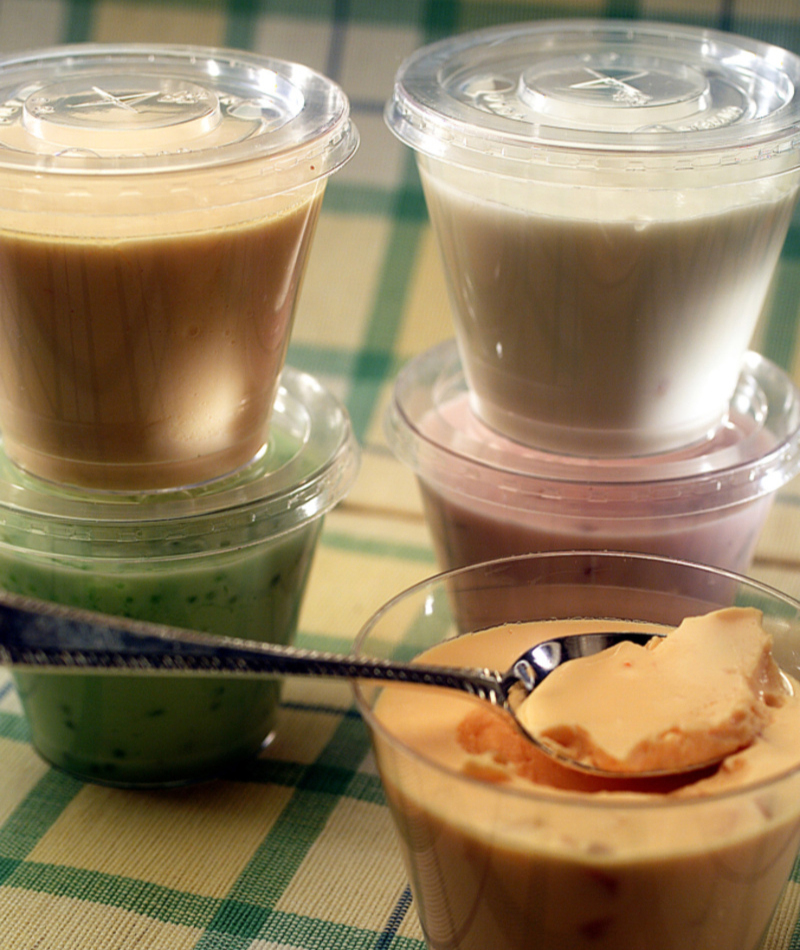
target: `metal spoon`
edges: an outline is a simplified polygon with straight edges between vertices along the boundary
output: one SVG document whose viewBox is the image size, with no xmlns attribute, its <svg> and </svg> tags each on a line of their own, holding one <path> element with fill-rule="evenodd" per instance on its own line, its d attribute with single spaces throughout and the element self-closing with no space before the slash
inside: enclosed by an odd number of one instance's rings
<svg viewBox="0 0 800 950">
<path fill-rule="evenodd" d="M 115 617 L 0 591 L 0 665 L 68 672 L 234 675 L 264 676 L 283 675 L 339 677 L 443 687 L 462 691 L 509 711 L 522 731 L 542 750 L 569 767 L 620 778 L 644 778 L 665 772 L 609 773 L 572 759 L 526 732 L 514 713 L 520 703 L 550 673 L 565 661 L 593 654 L 626 640 L 645 644 L 654 634 L 625 631 L 570 635 L 543 641 L 523 653 L 507 671 L 448 667 L 353 657 L 235 638 L 225 638 L 161 624 Z"/>
</svg>

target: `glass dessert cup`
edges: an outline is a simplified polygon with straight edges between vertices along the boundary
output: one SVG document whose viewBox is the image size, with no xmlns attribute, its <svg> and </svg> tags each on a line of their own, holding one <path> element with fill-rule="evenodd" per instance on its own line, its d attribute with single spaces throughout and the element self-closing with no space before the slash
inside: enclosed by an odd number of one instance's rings
<svg viewBox="0 0 800 950">
<path fill-rule="evenodd" d="M 513 787 L 481 777 L 484 760 L 469 773 L 442 763 L 438 755 L 447 742 L 432 725 L 425 741 L 398 722 L 419 701 L 422 691 L 405 691 L 402 700 L 386 704 L 391 690 L 358 683 L 355 697 L 372 735 L 375 756 L 428 947 L 467 950 L 490 947 L 547 950 L 636 950 L 644 945 L 659 950 L 728 948 L 755 950 L 790 875 L 800 839 L 800 739 L 792 763 L 769 779 L 705 796 L 568 791 L 533 785 Z M 577 618 L 608 618 L 674 626 L 684 618 L 735 604 L 759 607 L 774 639 L 776 660 L 790 676 L 800 675 L 800 602 L 738 575 L 687 562 L 623 553 L 559 552 L 498 560 L 439 575 L 398 595 L 371 618 L 358 636 L 356 654 L 409 659 L 460 635 L 509 623 Z M 500 633 L 497 643 L 498 655 L 509 646 Z"/>
<path fill-rule="evenodd" d="M 433 230 L 439 245 L 457 340 L 476 415 L 495 430 L 530 446 L 564 453 L 616 456 L 670 451 L 697 440 L 723 419 L 781 250 L 797 196 L 800 58 L 751 39 L 696 28 L 658 23 L 576 20 L 508 25 L 456 36 L 417 50 L 401 65 L 385 115 L 392 131 L 415 152 Z"/>
<path fill-rule="evenodd" d="M 800 471 L 800 395 L 786 373 L 768 360 L 752 351 L 745 356 L 734 395 L 723 424 L 685 449 L 655 455 L 605 458 L 564 455 L 536 450 L 509 439 L 486 426 L 472 411 L 468 388 L 455 343 L 442 343 L 408 362 L 398 375 L 384 423 L 388 442 L 397 457 L 415 473 L 439 564 L 444 570 L 499 557 L 564 549 L 603 549 L 633 551 L 686 559 L 740 572 L 748 570 L 758 538 L 779 488 Z"/>
<path fill-rule="evenodd" d="M 358 144 L 346 97 L 335 83 L 303 66 L 247 53 L 197 47 L 87 44 L 33 51 L 0 59 L 0 273 L 0 421 L 6 453 L 30 473 L 58 482 L 103 489 L 140 490 L 181 487 L 226 475 L 253 459 L 264 443 L 291 332 L 295 307 L 328 178 L 351 157 Z"/>
<path fill-rule="evenodd" d="M 257 460 L 230 477 L 188 490 L 128 494 L 91 492 L 56 486 L 23 473 L 0 452 L 0 586 L 12 592 L 116 615 L 160 622 L 216 634 L 286 644 L 293 640 L 310 568 L 325 515 L 347 492 L 357 472 L 359 455 L 345 409 L 311 377 L 286 366 L 282 375 L 267 447 Z M 106 673 L 68 674 L 17 670 L 13 675 L 37 751 L 50 763 L 83 780 L 126 787 L 174 785 L 217 777 L 255 756 L 273 730 L 281 681 Z"/>
</svg>

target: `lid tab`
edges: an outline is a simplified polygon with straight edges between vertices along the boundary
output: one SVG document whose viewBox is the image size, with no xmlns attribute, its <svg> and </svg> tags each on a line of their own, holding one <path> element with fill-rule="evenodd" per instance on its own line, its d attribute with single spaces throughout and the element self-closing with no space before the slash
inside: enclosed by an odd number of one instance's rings
<svg viewBox="0 0 800 950">
<path fill-rule="evenodd" d="M 145 174 L 207 168 L 265 160 L 277 168 L 306 163 L 309 179 L 324 177 L 345 162 L 355 150 L 359 138 L 349 119 L 349 102 L 337 84 L 305 66 L 239 51 L 186 46 L 77 44 L 0 58 L 0 168 L 85 175 Z"/>
<path fill-rule="evenodd" d="M 689 154 L 704 155 L 703 165 L 769 161 L 780 155 L 785 165 L 800 167 L 800 150 L 797 139 L 800 128 L 800 57 L 765 43 L 718 31 L 643 21 L 601 21 L 579 19 L 508 25 L 459 35 L 420 49 L 401 65 L 386 113 L 387 122 L 400 139 L 423 154 L 469 167 L 525 174 L 517 166 L 524 162 L 545 163 L 601 153 L 606 162 L 628 167 L 632 157 L 663 169 L 665 157 L 674 157 L 675 169 Z"/>
</svg>

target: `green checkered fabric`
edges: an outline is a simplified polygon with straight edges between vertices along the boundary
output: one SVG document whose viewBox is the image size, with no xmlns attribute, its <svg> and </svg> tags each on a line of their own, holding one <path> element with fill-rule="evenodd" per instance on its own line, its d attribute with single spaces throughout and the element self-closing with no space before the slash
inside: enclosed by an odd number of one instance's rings
<svg viewBox="0 0 800 950">
<path fill-rule="evenodd" d="M 300 621 L 301 645 L 346 651 L 370 613 L 400 590 L 435 571 L 436 565 L 413 478 L 387 451 L 380 426 L 394 377 L 405 360 L 452 335 L 447 299 L 413 157 L 383 126 L 382 110 L 401 59 L 427 41 L 462 30 L 531 18 L 586 16 L 648 18 L 716 27 L 764 39 L 800 52 L 800 0 L 334 0 L 0 0 L 0 52 L 71 42 L 172 42 L 238 47 L 304 62 L 337 80 L 349 95 L 362 142 L 358 155 L 329 183 L 293 333 L 289 362 L 315 375 L 345 401 L 364 452 L 362 470 L 352 494 L 326 520 Z M 275 740 L 258 761 L 230 780 L 178 791 L 130 792 L 86 785 L 47 767 L 33 751 L 20 705 L 9 679 L 0 670 L 0 950 L 417 950 L 424 947 L 363 725 L 344 684 L 287 683 Z M 800 216 L 790 234 L 754 346 L 800 381 Z M 800 594 L 800 490 L 791 484 L 781 492 L 759 544 L 752 574 L 795 595 Z M 800 871 L 788 887 L 763 950 L 800 948 Z"/>
</svg>

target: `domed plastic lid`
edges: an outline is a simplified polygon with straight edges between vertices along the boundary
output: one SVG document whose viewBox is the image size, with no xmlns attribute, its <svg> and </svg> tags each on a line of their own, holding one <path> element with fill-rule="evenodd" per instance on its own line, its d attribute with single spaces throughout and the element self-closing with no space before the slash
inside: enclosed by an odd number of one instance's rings
<svg viewBox="0 0 800 950">
<path fill-rule="evenodd" d="M 243 52 L 187 46 L 94 45 L 87 44 L 30 52 L 0 60 L 0 164 L 2 168 L 64 174 L 158 172 L 223 166 L 268 159 L 279 190 L 281 170 L 303 165 L 303 177 L 309 181 L 327 175 L 349 158 L 358 143 L 357 135 L 350 122 L 348 99 L 336 84 L 305 66 Z"/>
<path fill-rule="evenodd" d="M 800 472 L 800 393 L 781 369 L 758 353 L 747 353 L 726 422 L 706 439 L 675 451 L 654 455 L 598 459 L 549 453 L 524 446 L 488 428 L 471 411 L 467 386 L 454 341 L 446 342 L 413 359 L 398 375 L 384 425 L 393 452 L 422 479 L 473 498 L 503 498 L 506 505 L 523 509 L 543 501 L 565 513 L 609 510 L 616 502 L 626 518 L 674 511 L 709 511 L 747 502 L 777 490 Z"/>
<path fill-rule="evenodd" d="M 387 122 L 401 140 L 424 154 L 458 164 L 528 177 L 538 163 L 575 163 L 591 152 L 602 152 L 606 160 L 633 171 L 650 164 L 675 168 L 754 163 L 770 166 L 749 172 L 753 177 L 800 163 L 797 135 L 800 119 L 800 58 L 780 48 L 723 32 L 660 23 L 574 20 L 511 25 L 464 34 L 422 48 L 405 61 L 397 75 L 393 98 L 387 107 Z"/>
</svg>

